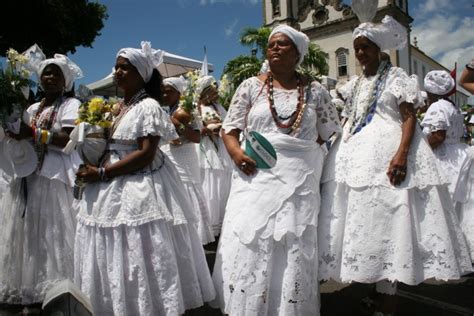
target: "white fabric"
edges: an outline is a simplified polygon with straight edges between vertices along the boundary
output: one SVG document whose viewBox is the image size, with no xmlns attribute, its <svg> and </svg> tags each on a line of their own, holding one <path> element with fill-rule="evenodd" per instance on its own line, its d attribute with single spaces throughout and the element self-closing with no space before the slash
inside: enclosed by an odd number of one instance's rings
<svg viewBox="0 0 474 316">
<path fill-rule="evenodd" d="M 210 278 L 205 256 L 193 227 L 186 225 L 169 226 L 165 221 L 160 220 L 137 226 L 122 226 L 111 228 L 101 228 L 78 224 L 75 246 L 75 282 L 91 300 L 95 315 L 161 315 L 172 316 L 184 314 L 185 310 L 202 306 L 204 302 L 212 300 L 216 295 Z"/>
<path fill-rule="evenodd" d="M 327 138 L 334 132 L 340 130 L 336 109 L 331 105 L 329 93 L 318 83 L 312 83 L 307 89 L 305 96 L 307 107 L 302 119 L 301 131 L 294 136 L 285 135 L 276 125 L 269 110 L 268 101 L 263 84 L 258 78 L 254 77 L 244 81 L 236 91 L 223 125 L 225 133 L 235 129 L 257 131 L 267 138 L 276 148 L 278 159 L 277 165 L 271 169 L 258 169 L 255 175 L 247 176 L 234 166 L 232 181 L 213 277 L 218 295 L 217 302 L 223 312 L 232 315 L 319 315 L 319 285 L 315 274 L 317 270 L 317 244 L 316 234 L 318 207 L 320 199 L 319 184 L 324 152 L 316 142 L 319 134 L 323 138 Z M 294 90 L 275 89 L 274 94 L 277 111 L 295 110 L 298 92 Z M 248 124 L 245 123 L 248 111 Z"/>
<path fill-rule="evenodd" d="M 199 78 L 196 82 L 196 84 L 195 91 L 198 96 L 208 87 L 212 84 L 216 82 L 216 81 L 214 78 L 214 77 L 207 75 L 208 76 L 203 76 Z"/>
<path fill-rule="evenodd" d="M 440 100 L 430 105 L 421 124 L 424 134 L 428 137 L 435 131 L 446 130 L 446 137 L 442 144 L 433 149 L 439 167 L 448 180 L 450 194 L 453 195 L 456 184 L 462 164 L 467 155 L 468 145 L 462 142 L 461 139 L 464 133 L 464 118 L 459 109 L 447 100 Z"/>
<path fill-rule="evenodd" d="M 43 301 L 47 291 L 58 282 L 65 279 L 73 280 L 73 255 L 74 237 L 76 225 L 76 212 L 73 207 L 73 198 L 71 188 L 63 182 L 34 174 L 26 178 L 27 197 L 26 212 L 24 208 L 24 193 L 21 188 L 21 179 L 12 180 L 0 203 L 0 221 L 2 225 L 0 232 L 0 302 L 2 303 L 26 305 Z"/>
<path fill-rule="evenodd" d="M 62 148 L 57 147 L 51 144 L 48 147 L 48 151 L 44 158 L 43 164 L 39 174 L 50 179 L 57 179 L 72 187 L 74 186 L 75 177 L 75 173 L 82 162 L 77 152 L 75 151 L 68 155 L 62 152 Z M 64 98 L 59 108 L 54 122 L 50 131 L 53 132 L 59 132 L 63 128 L 74 127 L 78 114 L 78 109 L 80 105 L 80 101 L 74 98 Z M 27 125 L 31 125 L 31 122 L 39 108 L 40 102 L 39 102 L 32 105 L 25 111 L 23 119 Z M 50 117 L 51 113 L 54 110 L 52 105 L 43 110 L 38 119 L 37 124 L 38 125 L 44 120 Z"/>
<path fill-rule="evenodd" d="M 53 64 L 57 65 L 61 70 L 64 76 L 65 82 L 65 91 L 71 91 L 72 89 L 74 80 L 82 78 L 83 76 L 82 70 L 80 69 L 78 65 L 71 61 L 67 56 L 60 54 L 55 54 L 53 58 L 42 61 L 39 65 L 37 72 L 38 78 L 40 79 L 42 74 L 47 65 Z M 39 80 L 40 84 L 41 86 L 41 80 Z"/>
<path fill-rule="evenodd" d="M 136 226 L 158 219 L 163 219 L 179 224 L 186 223 L 188 219 L 184 214 L 189 211 L 188 199 L 173 165 L 159 149 L 151 165 L 136 173 L 113 178 L 110 182 L 98 182 L 86 186 L 84 197 L 81 201 L 81 209 L 78 216 L 78 220 L 87 225 L 105 227 L 116 227 L 120 225 Z M 155 100 L 147 98 L 135 105 L 122 119 L 112 136 L 113 143 L 110 148 L 111 152 L 109 162 L 113 163 L 121 159 L 136 149 L 136 138 L 149 135 L 158 136 L 169 140 L 175 138 L 174 126 Z M 191 222 L 196 221 L 191 215 Z"/>
<path fill-rule="evenodd" d="M 458 278 L 472 269 L 466 244 L 450 199 L 445 179 L 439 173 L 435 163 L 435 157 L 420 129 L 415 128 L 407 160 L 407 179 L 395 187 L 390 184 L 386 172 L 400 144 L 402 132 L 399 106 L 401 102 L 413 102 L 416 93 L 409 92 L 408 81 L 402 80 L 408 77 L 400 68 L 390 70 L 384 90 L 379 97 L 375 114 L 371 123 L 346 141 L 339 139 L 330 150 L 323 174 L 318 232 L 319 250 L 319 277 L 324 280 L 330 279 L 345 283 L 354 282 L 373 283 L 385 279 L 414 285 L 430 278 L 445 280 Z M 346 126 L 343 134 L 349 133 Z M 360 94 L 366 90 L 361 87 Z"/>
<path fill-rule="evenodd" d="M 201 169 L 201 175 L 203 191 L 208 207 L 210 215 L 210 222 L 215 236 L 219 235 L 220 233 L 231 184 L 231 178 L 233 167 L 233 163 L 227 151 L 224 143 L 220 135 L 214 135 L 210 136 L 202 136 L 199 148 L 199 158 Z M 203 122 L 206 122 L 206 118 L 217 117 L 222 121 L 225 119 L 227 112 L 220 104 L 215 104 L 216 109 L 212 106 L 200 105 Z"/>
<path fill-rule="evenodd" d="M 290 38 L 290 40 L 294 43 L 299 54 L 299 59 L 297 65 L 301 64 L 305 56 L 308 52 L 308 49 L 310 41 L 308 37 L 305 33 L 299 31 L 285 24 L 280 24 L 272 30 L 269 36 L 268 40 L 270 40 L 272 36 L 278 33 L 281 33 L 285 35 Z"/>
<path fill-rule="evenodd" d="M 151 48 L 151 43 L 147 41 L 141 41 L 141 49 L 131 48 L 124 48 L 120 49 L 116 56 L 117 58 L 120 57 L 126 58 L 137 70 L 143 79 L 146 84 L 151 78 L 154 69 L 157 69 L 159 65 L 163 62 L 163 57 L 165 52 L 161 50 L 156 50 Z"/>
<path fill-rule="evenodd" d="M 100 182 L 87 185 L 80 203 L 75 247 L 75 280 L 83 292 L 90 297 L 96 315 L 174 315 L 183 314 L 184 310 L 202 305 L 204 301 L 212 300 L 215 295 L 201 244 L 194 228 L 196 221 L 188 195 L 172 162 L 159 149 L 151 165 L 136 173 L 119 176 L 107 182 Z M 139 102 L 123 117 L 112 136 L 110 163 L 114 163 L 135 149 L 137 138 L 149 135 L 158 136 L 169 141 L 177 136 L 169 117 L 163 111 L 157 102 L 149 98 Z"/>
<path fill-rule="evenodd" d="M 447 71 L 443 70 L 435 70 L 428 72 L 424 79 L 424 86 L 426 91 L 430 93 L 443 96 L 448 94 L 455 86 L 455 81 Z"/>
<path fill-rule="evenodd" d="M 386 15 L 383 19 L 381 24 L 376 24 L 369 22 L 361 23 L 353 32 L 352 39 L 354 40 L 359 37 L 365 37 L 377 45 L 382 50 L 396 49 L 399 50 L 405 48 L 407 41 L 407 33 L 406 28 L 396 21 L 393 17 Z"/>
<path fill-rule="evenodd" d="M 188 83 L 186 79 L 182 76 L 178 77 L 173 77 L 165 78 L 163 81 L 163 85 L 169 85 L 171 86 L 177 91 L 181 94 L 185 91 L 188 85 Z"/>
<path fill-rule="evenodd" d="M 37 155 L 31 143 L 27 140 L 22 140 L 18 141 L 7 136 L 0 144 L 0 151 L 3 151 L 0 155 L 0 168 L 6 173 L 13 177 L 25 177 L 31 174 L 35 171 L 38 162 Z"/>
<path fill-rule="evenodd" d="M 385 87 L 377 100 L 377 106 L 372 121 L 358 133 L 349 138 L 347 142 L 342 140 L 337 150 L 330 151 L 322 178 L 322 183 L 334 179 L 338 182 L 343 182 L 352 187 L 364 187 L 374 185 L 380 185 L 391 188 L 392 187 L 386 174 L 389 164 L 399 146 L 402 132 L 400 126 L 402 119 L 399 110 L 399 106 L 402 102 L 415 103 L 418 93 L 411 88 L 409 78 L 402 68 L 392 67 L 387 76 Z M 442 178 L 438 175 L 438 170 L 433 162 L 434 157 L 420 130 L 416 128 L 412 142 L 412 147 L 418 150 L 410 150 L 408 158 L 407 179 L 401 184 L 400 188 L 424 187 L 446 183 L 448 179 Z M 359 96 L 353 98 L 353 107 L 357 107 L 359 103 L 364 103 L 363 99 L 370 98 L 371 92 L 369 88 L 374 77 L 362 78 Z M 351 119 L 344 125 L 344 136 L 348 135 L 351 122 Z M 376 141 L 368 142 L 367 139 L 383 139 L 383 141 Z M 347 109 L 351 114 L 354 109 Z"/>
<path fill-rule="evenodd" d="M 470 147 L 469 152 L 461 167 L 459 178 L 455 189 L 454 200 L 456 204 L 456 209 L 460 222 L 460 224 L 466 238 L 470 251 L 472 261 L 474 262 L 474 147 Z"/>
</svg>

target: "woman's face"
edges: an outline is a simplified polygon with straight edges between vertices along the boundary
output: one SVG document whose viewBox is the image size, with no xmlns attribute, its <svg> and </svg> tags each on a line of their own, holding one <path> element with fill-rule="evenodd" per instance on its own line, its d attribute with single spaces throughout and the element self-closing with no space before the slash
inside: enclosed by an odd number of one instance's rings
<svg viewBox="0 0 474 316">
<path fill-rule="evenodd" d="M 380 48 L 375 44 L 371 41 L 365 37 L 359 37 L 354 40 L 353 46 L 354 44 L 355 55 L 360 64 L 365 67 L 374 64 L 379 63 Z"/>
<path fill-rule="evenodd" d="M 175 105 L 179 100 L 180 96 L 180 94 L 175 88 L 170 85 L 165 84 L 167 85 L 163 85 L 162 92 L 162 101 L 164 105 L 171 106 Z"/>
<path fill-rule="evenodd" d="M 143 79 L 136 68 L 129 62 L 129 60 L 123 57 L 119 56 L 116 61 L 115 68 L 114 78 L 117 86 L 124 90 L 132 89 L 136 89 L 136 88 L 145 84 Z"/>
<path fill-rule="evenodd" d="M 289 37 L 284 34 L 280 33 L 275 33 L 270 39 L 268 43 L 266 54 L 267 59 L 271 66 L 283 65 L 288 66 L 294 69 L 299 59 L 299 54 L 294 43 Z"/>
<path fill-rule="evenodd" d="M 64 91 L 65 85 L 65 79 L 63 73 L 60 68 L 60 67 L 54 64 L 48 64 L 44 69 L 42 73 L 40 78 L 42 87 L 46 93 L 59 93 Z"/>
</svg>

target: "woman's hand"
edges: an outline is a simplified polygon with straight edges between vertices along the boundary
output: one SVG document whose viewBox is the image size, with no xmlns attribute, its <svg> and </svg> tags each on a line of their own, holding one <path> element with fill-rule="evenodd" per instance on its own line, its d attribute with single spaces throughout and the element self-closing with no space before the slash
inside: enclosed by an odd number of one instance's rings
<svg viewBox="0 0 474 316">
<path fill-rule="evenodd" d="M 212 136 L 213 132 L 205 126 L 203 127 L 202 127 L 201 131 L 201 135 L 204 136 Z"/>
<path fill-rule="evenodd" d="M 13 133 L 10 131 L 6 131 L 6 135 L 10 137 L 19 141 L 19 140 L 32 138 L 33 136 L 33 131 L 31 127 L 22 122 L 20 126 L 20 130 L 18 134 Z"/>
<path fill-rule="evenodd" d="M 405 180 L 407 171 L 407 156 L 403 154 L 398 153 L 397 152 L 391 161 L 387 172 L 387 176 L 388 176 L 391 184 L 395 186 L 399 185 Z"/>
<path fill-rule="evenodd" d="M 249 176 L 255 173 L 256 171 L 256 162 L 245 154 L 245 153 L 240 147 L 238 151 L 237 149 L 231 157 L 238 168 L 244 173 Z"/>
<path fill-rule="evenodd" d="M 81 179 L 83 182 L 87 183 L 91 183 L 100 181 L 100 178 L 98 168 L 94 166 L 88 165 L 84 165 L 79 168 L 79 169 L 76 173 L 76 177 Z"/>
</svg>

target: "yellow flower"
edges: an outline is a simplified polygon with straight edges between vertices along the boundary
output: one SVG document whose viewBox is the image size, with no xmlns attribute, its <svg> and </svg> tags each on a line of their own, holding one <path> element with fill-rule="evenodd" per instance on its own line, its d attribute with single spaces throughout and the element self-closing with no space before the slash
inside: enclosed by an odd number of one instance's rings
<svg viewBox="0 0 474 316">
<path fill-rule="evenodd" d="M 104 105 L 104 100 L 100 98 L 92 98 L 89 102 L 88 107 L 88 111 L 91 113 L 100 112 L 102 108 Z"/>
<path fill-rule="evenodd" d="M 111 126 L 111 122 L 109 121 L 103 121 L 105 120 L 101 121 L 97 124 L 101 127 L 104 128 L 109 128 Z"/>
</svg>

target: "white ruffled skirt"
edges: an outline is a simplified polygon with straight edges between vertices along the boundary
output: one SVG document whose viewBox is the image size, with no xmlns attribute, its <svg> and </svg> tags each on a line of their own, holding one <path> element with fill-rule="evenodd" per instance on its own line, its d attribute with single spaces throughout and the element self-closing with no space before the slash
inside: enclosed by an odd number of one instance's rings
<svg viewBox="0 0 474 316">
<path fill-rule="evenodd" d="M 417 188 L 400 189 L 381 186 L 354 188 L 342 183 L 331 181 L 323 184 L 321 193 L 322 199 L 319 221 L 319 248 L 320 252 L 319 271 L 320 279 L 346 283 L 353 282 L 372 283 L 382 280 L 399 281 L 412 286 L 431 278 L 442 280 L 458 279 L 472 269 L 467 246 L 449 196 L 447 185 L 432 186 L 421 189 Z"/>
<path fill-rule="evenodd" d="M 164 220 L 156 220 L 148 223 L 135 226 L 101 227 L 78 224 L 76 239 L 75 269 L 75 281 L 91 300 L 95 315 L 176 315 L 183 314 L 185 310 L 202 306 L 204 302 L 212 300 L 215 294 L 202 247 L 192 226 L 187 224 L 175 225 Z"/>
<path fill-rule="evenodd" d="M 11 304 L 21 304 L 25 305 L 43 301 L 46 292 L 56 283 L 65 279 L 73 279 L 73 255 L 74 237 L 76 225 L 76 213 L 72 208 L 73 200 L 72 191 L 70 187 L 61 181 L 53 180 L 34 174 L 27 177 L 27 207 L 25 212 L 21 186 L 21 179 L 12 181 L 9 190 L 5 192 L 0 205 L 0 215 L 2 226 L 0 233 L 0 302 Z"/>
</svg>

